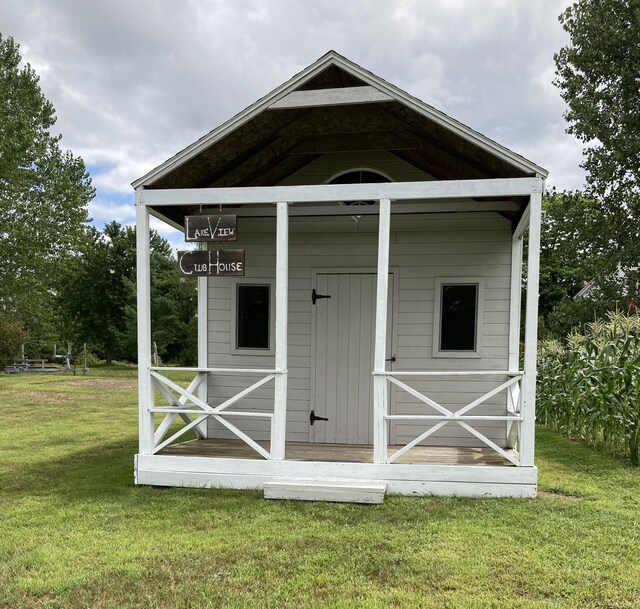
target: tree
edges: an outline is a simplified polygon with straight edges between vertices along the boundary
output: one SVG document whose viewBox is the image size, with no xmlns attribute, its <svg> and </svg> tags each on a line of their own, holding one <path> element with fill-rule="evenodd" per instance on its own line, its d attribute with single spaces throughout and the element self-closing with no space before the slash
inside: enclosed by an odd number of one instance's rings
<svg viewBox="0 0 640 609">
<path fill-rule="evenodd" d="M 130 330 L 128 307 L 135 307 L 135 235 L 132 229 L 123 228 L 115 221 L 104 227 L 104 234 L 94 228 L 90 229 L 91 239 L 67 267 L 61 287 L 58 302 L 61 314 L 67 321 L 66 329 L 77 342 L 87 342 L 92 350 L 111 363 L 114 358 L 125 358 L 131 354 L 127 343 L 135 343 L 135 326 Z"/>
<path fill-rule="evenodd" d="M 85 236 L 85 223 L 87 219 L 87 204 L 95 194 L 82 159 L 60 148 L 60 136 L 50 133 L 56 121 L 54 108 L 41 91 L 38 77 L 29 64 L 21 68 L 19 45 L 10 37 L 4 39 L 0 33 L 0 308 L 12 316 L 23 321 L 34 337 L 41 337 L 51 330 L 53 305 L 56 288 L 56 279 L 62 266 L 80 246 Z"/>
<path fill-rule="evenodd" d="M 27 339 L 27 334 L 19 321 L 10 318 L 7 314 L 0 310 L 0 371 L 5 366 L 10 364 L 18 358 L 22 346 Z"/>
<path fill-rule="evenodd" d="M 559 192 L 552 190 L 546 193 L 543 199 L 540 268 L 540 301 L 539 306 L 541 332 L 559 338 L 565 337 L 572 328 L 593 320 L 595 315 L 605 312 L 614 306 L 598 291 L 598 298 L 574 299 L 587 281 L 600 278 L 607 265 L 607 258 L 599 236 L 607 231 L 606 220 L 598 202 L 578 192 Z"/>
<path fill-rule="evenodd" d="M 136 309 L 136 231 L 134 227 L 124 227 L 115 221 L 105 226 L 103 234 L 93 228 L 91 241 L 80 255 L 76 256 L 66 272 L 59 298 L 59 303 L 69 333 L 77 343 L 87 342 L 96 354 L 110 363 L 115 359 L 137 361 Z M 197 303 L 195 284 L 178 276 L 176 260 L 167 241 L 152 230 L 150 241 L 151 268 L 152 332 L 160 354 L 164 359 L 194 364 L 194 351 Z"/>
<path fill-rule="evenodd" d="M 565 116 L 570 124 L 567 131 L 585 143 L 583 167 L 587 170 L 588 194 L 599 201 L 606 220 L 607 232 L 600 235 L 600 241 L 607 254 L 607 268 L 599 280 L 602 288 L 630 300 L 638 298 L 638 282 L 628 282 L 629 275 L 640 267 L 640 136 L 640 96 L 639 92 L 640 64 L 640 4 L 635 0 L 579 0 L 560 15 L 561 23 L 570 36 L 570 44 L 561 49 L 555 56 L 557 78 L 555 82 L 568 106 Z"/>
</svg>

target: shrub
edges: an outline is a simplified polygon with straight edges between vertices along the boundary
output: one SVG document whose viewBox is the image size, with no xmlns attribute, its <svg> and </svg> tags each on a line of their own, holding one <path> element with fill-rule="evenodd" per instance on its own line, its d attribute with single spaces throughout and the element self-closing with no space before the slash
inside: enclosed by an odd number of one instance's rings
<svg viewBox="0 0 640 609">
<path fill-rule="evenodd" d="M 19 357 L 22 345 L 26 342 L 28 335 L 20 321 L 12 318 L 4 311 L 0 310 L 0 370 L 12 363 Z"/>
<path fill-rule="evenodd" d="M 538 358 L 538 417 L 541 423 L 551 428 L 581 439 L 619 455 L 628 456 L 635 465 L 640 464 L 640 316 L 610 313 L 606 321 L 597 321 L 587 325 L 584 333 L 573 332 L 564 343 L 554 340 L 541 341 Z"/>
</svg>

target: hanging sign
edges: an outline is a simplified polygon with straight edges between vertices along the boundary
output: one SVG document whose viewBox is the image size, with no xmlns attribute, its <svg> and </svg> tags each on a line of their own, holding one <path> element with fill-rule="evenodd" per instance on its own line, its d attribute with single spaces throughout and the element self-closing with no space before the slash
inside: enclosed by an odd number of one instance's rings
<svg viewBox="0 0 640 609">
<path fill-rule="evenodd" d="M 212 251 L 200 250 L 189 250 L 187 251 L 178 251 L 178 270 L 180 276 L 191 277 L 241 276 L 245 275 L 245 250 L 216 250 Z"/>
<path fill-rule="evenodd" d="M 215 241 L 233 241 L 237 240 L 237 219 L 236 215 L 196 215 L 194 216 L 185 216 L 185 241 L 190 242 Z"/>
</svg>

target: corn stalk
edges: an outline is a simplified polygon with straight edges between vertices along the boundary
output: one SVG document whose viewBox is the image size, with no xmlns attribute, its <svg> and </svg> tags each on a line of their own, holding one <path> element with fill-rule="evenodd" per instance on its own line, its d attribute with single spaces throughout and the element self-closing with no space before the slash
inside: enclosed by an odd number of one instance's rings
<svg viewBox="0 0 640 609">
<path fill-rule="evenodd" d="M 584 333 L 572 333 L 564 344 L 553 340 L 541 341 L 538 368 L 538 418 L 542 424 L 571 436 L 579 438 L 615 454 L 628 457 L 634 465 L 640 465 L 640 316 L 611 313 L 606 321 L 598 321 L 589 325 Z"/>
</svg>

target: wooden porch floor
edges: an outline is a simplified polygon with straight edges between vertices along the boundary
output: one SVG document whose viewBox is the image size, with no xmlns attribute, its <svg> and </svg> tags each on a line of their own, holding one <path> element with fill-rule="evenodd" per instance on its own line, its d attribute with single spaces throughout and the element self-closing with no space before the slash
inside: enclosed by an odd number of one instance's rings
<svg viewBox="0 0 640 609">
<path fill-rule="evenodd" d="M 474 465 L 515 467 L 511 463 L 489 448 L 416 446 L 396 460 L 393 464 Z M 286 459 L 296 461 L 350 462 L 359 463 L 372 463 L 373 447 L 364 445 L 332 444 L 312 444 L 300 442 L 286 442 Z M 158 455 L 174 455 L 242 459 L 259 459 L 263 458 L 244 442 L 238 439 L 207 439 L 205 440 L 196 440 L 172 445 L 161 450 Z M 390 456 L 402 446 L 390 446 L 388 450 Z M 269 442 L 259 442 L 268 451 Z"/>
</svg>

